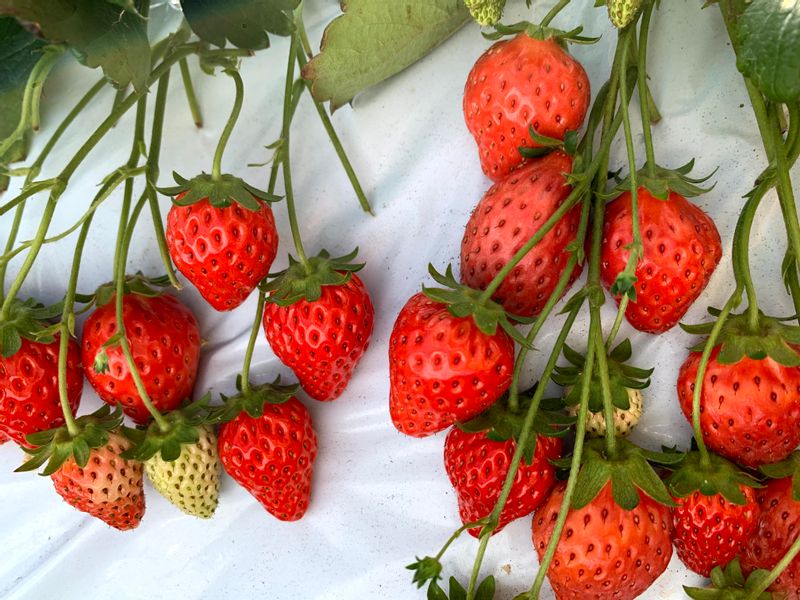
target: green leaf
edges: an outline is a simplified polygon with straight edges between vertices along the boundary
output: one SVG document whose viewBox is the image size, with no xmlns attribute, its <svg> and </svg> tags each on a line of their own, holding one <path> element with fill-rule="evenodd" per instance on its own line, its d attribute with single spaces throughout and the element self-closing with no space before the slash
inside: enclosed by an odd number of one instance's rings
<svg viewBox="0 0 800 600">
<path fill-rule="evenodd" d="M 738 23 L 737 67 L 745 76 L 749 77 L 770 100 L 788 103 L 797 101 L 800 97 L 800 0 L 753 0 L 741 17 Z"/>
<path fill-rule="evenodd" d="M 116 86 L 123 87 L 131 83 L 136 91 L 144 91 L 150 70 L 150 47 L 147 35 L 146 21 L 131 12 L 102 0 L 0 0 L 0 14 L 10 14 L 22 21 L 32 23 L 45 39 L 55 43 L 67 43 L 75 52 L 81 62 L 92 68 L 101 67 L 106 75 Z"/>
<path fill-rule="evenodd" d="M 476 591 L 475 600 L 493 600 L 496 587 L 494 576 L 488 575 L 481 583 Z"/>
<path fill-rule="evenodd" d="M 254 50 L 269 47 L 269 32 L 283 37 L 291 33 L 293 26 L 292 12 L 299 5 L 299 0 L 227 0 L 223 2 L 216 0 L 180 0 L 184 15 L 191 28 L 198 37 L 219 47 L 225 46 L 227 40 L 239 48 Z"/>
<path fill-rule="evenodd" d="M 344 13 L 330 23 L 324 33 L 319 54 L 311 60 L 303 70 L 303 77 L 311 82 L 311 93 L 319 102 L 330 101 L 332 111 L 349 102 L 361 90 L 376 84 L 401 71 L 423 57 L 449 37 L 471 19 L 462 0 L 396 0 L 379 2 L 374 0 L 347 0 L 341 3 Z"/>
</svg>

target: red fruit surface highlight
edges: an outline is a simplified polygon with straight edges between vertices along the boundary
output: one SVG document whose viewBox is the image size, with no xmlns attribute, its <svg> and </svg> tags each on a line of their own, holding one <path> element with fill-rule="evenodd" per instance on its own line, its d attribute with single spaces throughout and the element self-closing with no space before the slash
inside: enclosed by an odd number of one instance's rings
<svg viewBox="0 0 800 600">
<path fill-rule="evenodd" d="M 590 82 L 582 66 L 553 40 L 539 41 L 522 33 L 511 39 L 497 42 L 479 58 L 468 75 L 464 90 L 463 109 L 466 125 L 476 142 L 483 171 L 492 181 L 499 181 L 524 161 L 518 147 L 536 147 L 529 134 L 530 125 L 542 136 L 563 139 L 567 131 L 580 129 L 590 103 Z"/>
</svg>

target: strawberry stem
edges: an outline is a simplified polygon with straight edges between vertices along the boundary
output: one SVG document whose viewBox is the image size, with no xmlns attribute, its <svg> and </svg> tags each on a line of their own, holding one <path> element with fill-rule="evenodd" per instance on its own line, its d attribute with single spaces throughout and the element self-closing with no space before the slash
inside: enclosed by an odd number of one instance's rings
<svg viewBox="0 0 800 600">
<path fill-rule="evenodd" d="M 261 323 L 263 318 L 266 296 L 264 292 L 259 290 L 256 310 L 254 319 L 244 358 L 241 380 L 241 390 L 244 396 L 250 395 L 250 383 L 249 379 L 251 362 L 255 346 Z"/>
<path fill-rule="evenodd" d="M 233 79 L 235 86 L 235 94 L 234 101 L 231 113 L 220 136 L 213 160 L 211 177 L 213 181 L 220 181 L 222 174 L 221 164 L 223 155 L 227 144 L 240 114 L 243 102 L 244 90 L 244 85 L 241 77 L 238 71 L 234 68 L 225 68 L 224 73 Z"/>
<path fill-rule="evenodd" d="M 621 326 L 623 318 L 630 300 L 630 297 L 626 294 L 620 299 L 620 303 L 618 307 L 612 327 L 607 337 L 605 346 L 606 351 L 610 351 Z"/>
<path fill-rule="evenodd" d="M 570 0 L 559 0 L 559 2 L 551 8 L 551 9 L 545 16 L 542 20 L 540 25 L 542 28 L 547 27 L 558 14 L 569 4 Z"/>
<path fill-rule="evenodd" d="M 656 165 L 651 126 L 650 102 L 648 98 L 647 67 L 647 52 L 650 24 L 654 6 L 653 2 L 647 2 L 643 9 L 640 27 L 638 65 L 638 87 L 640 103 L 640 109 L 647 161 L 647 173 L 651 178 L 656 179 Z"/>
<path fill-rule="evenodd" d="M 202 113 L 196 95 L 191 76 L 187 59 L 183 58 L 179 62 L 180 71 L 188 105 L 195 125 L 199 128 L 203 128 L 203 120 Z"/>
</svg>

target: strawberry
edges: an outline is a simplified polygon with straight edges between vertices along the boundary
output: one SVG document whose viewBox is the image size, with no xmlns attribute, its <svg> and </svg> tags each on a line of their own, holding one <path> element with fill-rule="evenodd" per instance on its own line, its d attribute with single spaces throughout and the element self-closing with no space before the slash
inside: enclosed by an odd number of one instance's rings
<svg viewBox="0 0 800 600">
<path fill-rule="evenodd" d="M 720 236 L 711 218 L 680 194 L 671 191 L 664 201 L 656 197 L 646 187 L 639 187 L 638 192 L 639 222 L 643 245 L 643 254 L 635 269 L 635 300 L 631 300 L 626 310 L 627 321 L 638 330 L 653 333 L 662 333 L 673 327 L 683 316 L 707 285 L 722 255 Z M 631 192 L 625 192 L 607 205 L 603 227 L 601 258 L 601 278 L 606 288 L 611 290 L 627 266 L 632 240 Z"/>
<path fill-rule="evenodd" d="M 228 474 L 258 500 L 270 514 L 283 521 L 299 520 L 305 513 L 309 503 L 314 462 L 317 452 L 317 439 L 308 410 L 294 395 L 298 386 L 268 386 L 260 387 L 227 400 L 220 420 L 226 421 L 220 429 L 218 445 L 221 462 Z"/>
<path fill-rule="evenodd" d="M 642 6 L 642 0 L 608 0 L 607 3 L 609 18 L 615 27 L 622 30 L 634 20 Z"/>
<path fill-rule="evenodd" d="M 510 385 L 514 359 L 514 343 L 505 329 L 489 334 L 483 331 L 471 316 L 453 316 L 445 302 L 431 299 L 422 292 L 410 298 L 399 314 L 393 328 L 389 344 L 390 410 L 394 426 L 401 432 L 414 437 L 423 437 L 447 428 L 456 421 L 466 421 L 477 415 L 494 403 Z"/>
<path fill-rule="evenodd" d="M 502 16 L 506 0 L 464 0 L 465 5 L 470 12 L 473 19 L 479 24 L 483 26 L 489 26 L 495 24 Z"/>
<path fill-rule="evenodd" d="M 22 337 L 20 349 L 10 357 L 0 356 L 0 439 L 10 439 L 21 445 L 27 445 L 25 436 L 32 433 L 57 427 L 65 423 L 60 403 L 58 387 L 58 374 L 59 336 L 55 335 L 51 342 L 37 342 Z M 78 345 L 70 339 L 67 360 L 67 395 L 72 412 L 76 411 L 80 402 L 83 385 L 83 376 Z"/>
<path fill-rule="evenodd" d="M 630 408 L 622 409 L 615 406 L 613 412 L 613 426 L 617 436 L 627 437 L 639 422 L 643 413 L 643 393 L 637 389 L 626 388 Z M 601 411 L 595 412 L 588 411 L 586 419 L 586 433 L 591 437 L 603 437 L 606 432 L 605 414 Z M 570 405 L 566 411 L 572 416 L 577 416 L 580 407 Z"/>
<path fill-rule="evenodd" d="M 232 310 L 244 302 L 256 286 L 268 273 L 277 253 L 278 236 L 272 211 L 267 203 L 256 199 L 258 209 L 252 210 L 234 202 L 214 203 L 206 197 L 187 205 L 182 205 L 186 192 L 178 194 L 167 218 L 166 238 L 171 258 L 180 272 L 193 284 L 212 307 L 220 311 Z"/>
<path fill-rule="evenodd" d="M 581 126 L 590 103 L 590 82 L 582 66 L 553 39 L 538 40 L 522 32 L 512 39 L 497 42 L 478 59 L 469 74 L 464 89 L 463 110 L 467 127 L 477 143 L 482 169 L 489 178 L 496 182 L 501 180 L 524 160 L 518 148 L 536 146 L 529 133 L 530 126 L 540 135 L 563 140 L 568 130 L 578 130 Z"/>
<path fill-rule="evenodd" d="M 264 311 L 263 324 L 267 339 L 276 356 L 294 372 L 305 392 L 314 399 L 325 401 L 333 400 L 341 395 L 352 376 L 355 368 L 368 346 L 374 323 L 374 310 L 368 291 L 357 275 L 353 274 L 345 283 L 338 285 L 326 285 L 322 287 L 319 298 L 312 302 L 304 298 L 285 306 L 275 303 L 268 303 Z"/>
<path fill-rule="evenodd" d="M 571 191 L 564 174 L 572 170 L 572 158 L 561 152 L 554 152 L 543 158 L 535 159 L 511 173 L 487 192 L 475 208 L 467 224 L 461 244 L 461 282 L 474 288 L 485 289 L 497 273 L 555 212 Z M 511 313 L 527 317 L 538 315 L 554 290 L 567 265 L 570 255 L 569 246 L 575 241 L 580 220 L 581 207 L 577 205 L 562 218 L 524 258 L 498 288 L 492 298 Z M 582 262 L 572 269 L 569 285 L 581 274 Z"/>
<path fill-rule="evenodd" d="M 741 561 L 743 572 L 748 573 L 756 569 L 770 570 L 775 567 L 796 540 L 800 531 L 800 499 L 793 497 L 792 478 L 788 477 L 771 481 L 764 489 L 758 491 L 757 497 L 760 508 L 757 526 L 754 533 L 748 538 Z M 800 557 L 795 557 L 769 589 L 787 600 L 800 600 Z"/>
<path fill-rule="evenodd" d="M 130 442 L 120 434 L 112 432 L 108 436 L 107 444 L 90 451 L 87 464 L 83 467 L 78 466 L 73 457 L 68 458 L 51 477 L 56 490 L 71 506 L 102 520 L 112 527 L 123 531 L 138 527 L 145 509 L 141 463 L 124 459 L 119 455 L 130 447 Z"/>
<path fill-rule="evenodd" d="M 625 510 L 616 504 L 612 495 L 612 485 L 608 482 L 592 501 L 581 508 L 570 510 L 548 574 L 557 599 L 576 598 L 605 598 L 612 597 L 616 600 L 631 600 L 644 592 L 666 569 L 672 554 L 672 547 L 670 539 L 671 523 L 669 508 L 642 494 L 637 506 L 631 510 Z M 566 483 L 560 483 L 554 490 L 545 504 L 537 510 L 533 520 L 533 542 L 540 560 L 544 554 L 553 532 L 564 497 Z"/>
<path fill-rule="evenodd" d="M 191 311 L 174 297 L 167 295 L 153 296 L 130 292 L 123 296 L 123 320 L 132 354 L 146 391 L 159 411 L 170 411 L 191 395 L 197 372 L 201 343 L 198 325 Z M 84 325 L 82 341 L 82 361 L 87 378 L 101 398 L 109 404 L 121 403 L 125 413 L 138 423 L 146 423 L 151 417 L 139 396 L 122 350 L 112 339 L 117 331 L 115 308 L 113 300 L 95 309 Z M 104 345 L 111 340 L 111 346 Z"/>
<path fill-rule="evenodd" d="M 708 578 L 714 567 L 726 565 L 740 553 L 745 543 L 755 530 L 758 514 L 758 507 L 753 488 L 742 485 L 741 490 L 747 499 L 744 505 L 737 505 L 730 502 L 721 494 L 706 495 L 697 490 L 685 498 L 676 498 L 677 507 L 673 509 L 673 531 L 672 538 L 678 557 L 691 570 Z"/>
</svg>

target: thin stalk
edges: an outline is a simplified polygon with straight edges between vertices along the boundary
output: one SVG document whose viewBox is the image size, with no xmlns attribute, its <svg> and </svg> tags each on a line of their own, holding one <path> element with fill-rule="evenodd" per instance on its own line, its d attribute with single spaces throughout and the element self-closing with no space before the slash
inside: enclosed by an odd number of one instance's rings
<svg viewBox="0 0 800 600">
<path fill-rule="evenodd" d="M 607 354 L 602 334 L 602 324 L 598 327 L 600 333 L 594 340 L 596 346 L 596 354 L 598 370 L 600 377 L 600 385 L 603 404 L 603 412 L 605 424 L 605 443 L 608 457 L 613 460 L 616 455 L 617 444 L 616 431 L 614 425 L 614 406 L 609 382 Z M 602 323 L 599 307 L 595 307 L 590 304 L 591 319 L 595 319 L 598 323 Z"/>
<path fill-rule="evenodd" d="M 569 4 L 570 0 L 560 0 L 551 9 L 545 16 L 541 22 L 541 27 L 547 27 L 552 21 L 561 11 L 564 8 Z"/>
<path fill-rule="evenodd" d="M 203 120 L 202 113 L 196 95 L 191 76 L 187 59 L 186 58 L 179 60 L 179 66 L 183 84 L 191 114 L 196 127 L 203 128 Z"/>
<path fill-rule="evenodd" d="M 244 87 L 242 79 L 237 70 L 233 69 L 226 69 L 225 73 L 233 79 L 235 86 L 235 96 L 232 110 L 218 142 L 213 161 L 212 170 L 212 180 L 219 181 L 222 175 L 221 165 L 222 157 L 231 134 L 240 114 L 243 102 L 244 92 Z"/>
<path fill-rule="evenodd" d="M 249 377 L 252 358 L 256 342 L 263 317 L 266 295 L 264 292 L 259 290 L 257 306 L 249 339 L 245 354 L 242 371 L 241 384 L 241 390 L 244 395 L 248 395 L 251 391 Z"/>
<path fill-rule="evenodd" d="M 630 298 L 627 294 L 622 297 L 611 329 L 606 340 L 605 347 L 607 351 L 610 351 L 621 326 L 624 315 L 630 300 Z"/>
<path fill-rule="evenodd" d="M 647 96 L 648 91 L 647 74 L 647 55 L 649 31 L 654 6 L 653 2 L 646 2 L 643 11 L 640 28 L 638 63 L 638 84 L 640 107 L 647 161 L 647 171 L 649 176 L 656 177 L 656 170 L 655 155 L 652 136 L 650 108 Z"/>
</svg>

